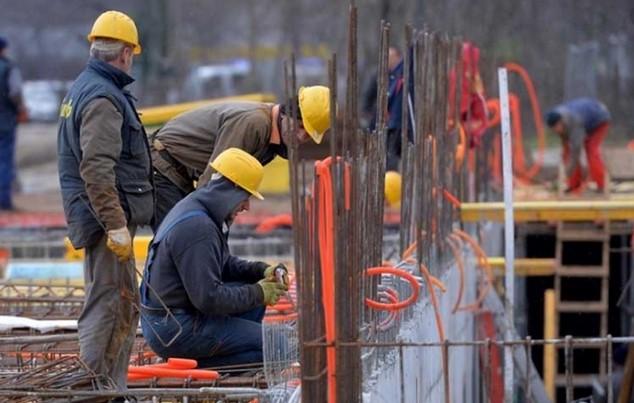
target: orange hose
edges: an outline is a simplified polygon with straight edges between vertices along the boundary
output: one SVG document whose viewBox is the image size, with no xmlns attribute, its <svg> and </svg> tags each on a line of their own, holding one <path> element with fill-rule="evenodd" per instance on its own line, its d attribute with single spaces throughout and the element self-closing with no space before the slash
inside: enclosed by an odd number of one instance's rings
<svg viewBox="0 0 634 403">
<path fill-rule="evenodd" d="M 211 380 L 215 380 L 219 378 L 218 372 L 209 370 L 185 369 L 180 369 L 166 368 L 151 366 L 129 366 L 128 370 L 130 374 L 137 374 L 160 378 L 186 378 Z"/>
<path fill-rule="evenodd" d="M 504 65 L 508 70 L 516 73 L 521 77 L 527 91 L 531 105 L 534 120 L 537 133 L 538 146 L 536 159 L 531 167 L 525 173 L 526 179 L 531 179 L 537 175 L 543 165 L 546 141 L 542 117 L 542 112 L 533 83 L 527 71 L 523 67 L 516 63 L 509 62 Z"/>
<path fill-rule="evenodd" d="M 317 227 L 319 242 L 319 252 L 321 265 L 322 287 L 322 302 L 324 306 L 324 310 L 326 337 L 326 342 L 331 345 L 326 350 L 327 371 L 328 379 L 328 394 L 330 403 L 336 403 L 336 353 L 333 345 L 336 338 L 334 296 L 334 219 L 334 211 L 332 200 L 333 185 L 330 168 L 332 159 L 330 157 L 315 163 L 316 179 L 315 185 L 318 189 L 319 200 L 317 200 L 320 216 L 317 223 Z M 345 191 L 349 190 L 348 175 L 344 174 Z M 346 195 L 346 204 L 348 204 L 348 195 Z"/>
<path fill-rule="evenodd" d="M 286 227 L 292 227 L 292 216 L 289 214 L 282 214 L 266 218 L 260 222 L 260 224 L 255 228 L 255 232 L 259 234 L 263 234 L 268 233 L 276 229 Z"/>
<path fill-rule="evenodd" d="M 533 116 L 537 137 L 537 154 L 534 162 L 528 169 L 526 166 L 525 153 L 523 141 L 523 135 L 521 121 L 521 110 L 519 98 L 514 94 L 510 94 L 509 99 L 509 105 L 511 116 L 512 131 L 514 140 L 513 145 L 513 158 L 514 172 L 520 183 L 525 183 L 534 179 L 541 169 L 543 165 L 546 139 L 542 118 L 541 108 L 536 93 L 533 83 L 528 73 L 523 67 L 516 63 L 506 63 L 505 67 L 511 72 L 517 73 L 521 78 L 528 94 Z M 491 128 L 500 124 L 501 118 L 499 99 L 489 99 L 486 103 L 491 115 L 487 122 L 487 127 Z M 497 173 L 496 168 L 493 173 Z M 499 152 L 497 157 L 499 161 Z"/>
<path fill-rule="evenodd" d="M 298 319 L 298 315 L 297 311 L 292 313 L 286 314 L 272 315 L 268 315 L 264 317 L 263 322 L 268 323 L 275 323 L 292 321 Z"/>
<path fill-rule="evenodd" d="M 366 305 L 374 309 L 381 310 L 394 311 L 402 309 L 407 307 L 414 303 L 418 298 L 420 291 L 419 285 L 416 279 L 409 273 L 403 270 L 392 267 L 384 266 L 380 266 L 378 267 L 368 268 L 365 275 L 372 276 L 383 274 L 391 274 L 405 279 L 409 282 L 412 289 L 412 293 L 406 300 L 395 303 L 383 303 L 366 298 L 365 301 Z"/>
<path fill-rule="evenodd" d="M 464 262 L 458 246 L 453 242 L 459 243 L 460 239 L 454 234 L 450 234 L 446 240 L 447 244 L 451 250 L 457 265 L 459 272 L 459 276 L 460 280 L 457 299 L 452 309 L 452 313 L 456 313 L 459 307 L 463 297 L 464 287 L 465 270 L 464 266 Z"/>
<path fill-rule="evenodd" d="M 458 308 L 459 311 L 464 310 L 478 310 L 481 304 L 486 297 L 492 286 L 493 282 L 493 272 L 486 254 L 475 240 L 468 234 L 462 230 L 456 229 L 454 233 L 467 242 L 478 257 L 479 261 L 479 264 L 483 266 L 485 270 L 486 276 L 484 287 L 481 288 L 479 296 L 474 303 L 464 306 Z"/>
</svg>

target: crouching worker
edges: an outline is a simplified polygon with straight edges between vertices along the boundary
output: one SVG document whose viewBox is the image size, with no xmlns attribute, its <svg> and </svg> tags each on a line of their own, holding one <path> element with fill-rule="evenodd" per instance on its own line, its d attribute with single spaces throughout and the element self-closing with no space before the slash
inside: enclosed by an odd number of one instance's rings
<svg viewBox="0 0 634 403">
<path fill-rule="evenodd" d="M 172 209 L 160 226 L 151 243 L 141 288 L 143 334 L 151 348 L 162 358 L 179 357 L 197 359 L 200 367 L 214 367 L 261 362 L 263 358 L 261 324 L 267 305 L 273 305 L 287 289 L 287 281 L 276 282 L 275 271 L 280 265 L 274 267 L 262 262 L 247 261 L 231 255 L 227 243 L 229 227 L 238 214 L 249 209 L 249 197 L 263 198 L 257 190 L 263 177 L 263 166 L 252 156 L 238 148 L 229 148 L 222 153 L 210 164 L 216 172 L 209 183 L 187 196 Z"/>
</svg>

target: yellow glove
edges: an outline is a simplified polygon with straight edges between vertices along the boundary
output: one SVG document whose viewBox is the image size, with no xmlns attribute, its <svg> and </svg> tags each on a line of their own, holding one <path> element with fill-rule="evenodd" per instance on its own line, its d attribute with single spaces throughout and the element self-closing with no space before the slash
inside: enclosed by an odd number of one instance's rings
<svg viewBox="0 0 634 403">
<path fill-rule="evenodd" d="M 287 288 L 282 284 L 275 282 L 266 281 L 265 279 L 258 281 L 258 285 L 261 287 L 263 294 L 263 301 L 265 305 L 275 305 L 278 301 L 281 296 L 285 294 Z"/>
<path fill-rule="evenodd" d="M 125 262 L 131 259 L 133 255 L 132 241 L 130 233 L 127 227 L 123 227 L 121 228 L 107 231 L 107 246 L 118 258 L 119 262 Z"/>
</svg>

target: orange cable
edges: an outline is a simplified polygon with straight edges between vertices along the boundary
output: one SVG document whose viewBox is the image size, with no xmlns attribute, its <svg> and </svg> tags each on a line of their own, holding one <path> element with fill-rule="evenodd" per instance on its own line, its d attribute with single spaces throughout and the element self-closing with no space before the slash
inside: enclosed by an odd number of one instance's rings
<svg viewBox="0 0 634 403">
<path fill-rule="evenodd" d="M 431 277 L 432 277 L 427 268 L 422 262 L 420 265 L 421 271 L 426 280 L 427 285 L 431 301 L 434 311 L 437 330 L 440 341 L 444 343 L 446 340 L 444 329 L 444 325 L 440 313 L 439 305 L 432 284 Z M 447 350 L 444 346 L 441 351 L 442 356 L 443 376 L 448 373 L 448 363 Z M 446 389 L 445 402 L 450 403 L 450 393 L 448 389 Z"/>
<path fill-rule="evenodd" d="M 489 262 L 486 254 L 477 242 L 467 233 L 459 229 L 455 229 L 454 233 L 464 240 L 469 244 L 476 255 L 478 256 L 479 264 L 483 266 L 486 274 L 486 278 L 484 282 L 484 287 L 481 288 L 479 296 L 474 303 L 458 308 L 459 311 L 466 310 L 476 310 L 478 309 L 490 290 L 494 281 L 492 269 Z"/>
<path fill-rule="evenodd" d="M 460 243 L 460 238 L 453 234 L 450 234 L 446 239 L 447 244 L 451 250 L 457 265 L 459 272 L 459 279 L 460 279 L 457 299 L 452 309 L 452 313 L 456 313 L 459 307 L 463 297 L 464 288 L 465 274 L 464 262 L 458 246 L 453 242 Z"/>
<path fill-rule="evenodd" d="M 380 266 L 378 267 L 368 268 L 365 275 L 372 276 L 383 274 L 391 274 L 403 278 L 409 282 L 412 289 L 412 293 L 406 300 L 393 303 L 383 303 L 367 298 L 365 300 L 366 305 L 372 308 L 379 310 L 396 311 L 407 307 L 413 304 L 418 298 L 420 291 L 419 285 L 415 277 L 406 271 L 392 267 L 386 266 Z"/>
</svg>

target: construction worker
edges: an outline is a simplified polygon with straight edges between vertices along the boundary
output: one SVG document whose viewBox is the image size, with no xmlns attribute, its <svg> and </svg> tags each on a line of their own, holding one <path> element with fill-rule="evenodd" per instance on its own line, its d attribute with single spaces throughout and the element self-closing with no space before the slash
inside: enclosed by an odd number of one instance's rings
<svg viewBox="0 0 634 403">
<path fill-rule="evenodd" d="M 254 156 L 263 164 L 269 163 L 277 155 L 287 159 L 287 145 L 294 140 L 301 144 L 311 138 L 317 145 L 321 142 L 324 134 L 330 126 L 330 97 L 329 88 L 322 86 L 312 86 L 299 88 L 296 111 L 299 125 L 295 139 L 290 130 L 290 113 L 284 105 L 264 103 L 252 103 L 246 102 L 226 103 L 204 106 L 182 114 L 169 121 L 159 130 L 151 136 L 152 154 L 154 169 L 154 180 L 157 191 L 157 207 L 153 227 L 155 231 L 167 213 L 181 199 L 194 190 L 196 180 L 199 187 L 210 181 L 212 171 L 208 164 L 229 147 L 236 147 L 242 149 Z"/>
<path fill-rule="evenodd" d="M 84 276 L 85 286 L 85 301 L 78 323 L 80 354 L 82 360 L 97 374 L 110 377 L 122 391 L 127 383 L 127 369 L 138 323 L 138 289 L 132 243 L 137 226 L 149 224 L 153 214 L 154 199 L 151 172 L 151 161 L 146 135 L 135 108 L 133 96 L 124 88 L 135 80 L 130 75 L 134 56 L 141 52 L 136 25 L 131 18 L 119 11 L 106 11 L 97 18 L 88 36 L 91 57 L 63 100 L 58 133 L 58 166 L 64 210 L 68 226 L 70 240 L 76 249 L 85 248 Z"/>
<path fill-rule="evenodd" d="M 608 132 L 610 117 L 610 113 L 604 104 L 592 98 L 578 98 L 562 104 L 558 105 L 548 112 L 546 116 L 546 122 L 561 139 L 563 148 L 562 157 L 565 164 L 565 170 L 567 177 L 567 186 L 566 193 L 580 191 L 584 181 L 581 164 L 581 148 L 585 148 L 591 178 L 596 183 L 598 191 L 603 191 L 605 184 L 605 170 L 600 149 L 601 144 Z"/>
<path fill-rule="evenodd" d="M 25 116 L 26 111 L 22 97 L 22 81 L 19 69 L 6 57 L 6 49 L 8 46 L 8 42 L 4 37 L 0 37 L 0 210 L 13 210 L 12 196 L 12 185 L 15 178 L 15 151 L 16 129 L 20 116 Z"/>
<path fill-rule="evenodd" d="M 386 140 L 387 142 L 386 146 L 387 156 L 386 162 L 388 170 L 398 170 L 401 154 L 401 133 L 403 74 L 404 68 L 403 59 L 400 49 L 391 46 L 388 50 L 388 92 L 387 107 L 386 126 L 388 131 Z M 374 130 L 376 125 L 377 89 L 377 76 L 375 75 L 366 89 L 364 96 L 364 104 L 363 108 L 365 117 L 369 122 L 368 127 L 369 130 Z"/>
<path fill-rule="evenodd" d="M 287 273 L 284 265 L 270 266 L 266 263 L 246 261 L 230 254 L 227 241 L 230 225 L 238 214 L 249 209 L 251 196 L 264 199 L 258 191 L 263 175 L 263 167 L 257 159 L 241 149 L 229 148 L 217 156 L 210 165 L 214 170 L 211 180 L 181 200 L 166 216 L 152 240 L 141 287 L 141 295 L 143 315 L 141 321 L 144 336 L 151 348 L 162 358 L 180 357 L 197 359 L 200 368 L 262 362 L 262 332 L 261 325 L 266 305 L 273 305 L 287 289 Z M 276 281 L 275 269 L 282 270 L 282 282 Z"/>
</svg>

